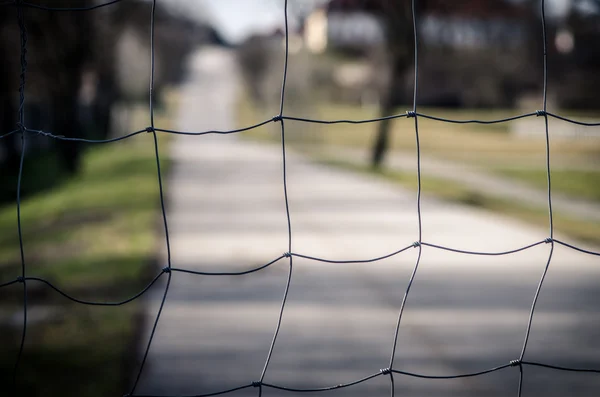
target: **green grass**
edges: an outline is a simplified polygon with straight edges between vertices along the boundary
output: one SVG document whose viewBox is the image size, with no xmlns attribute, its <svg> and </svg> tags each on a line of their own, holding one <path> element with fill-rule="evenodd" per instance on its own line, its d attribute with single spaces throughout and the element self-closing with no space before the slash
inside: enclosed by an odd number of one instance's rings
<svg viewBox="0 0 600 397">
<path fill-rule="evenodd" d="M 122 300 L 141 290 L 159 271 L 156 261 L 163 240 L 160 236 L 160 206 L 154 144 L 152 134 L 141 134 L 130 139 L 113 143 L 90 145 L 83 156 L 82 171 L 52 188 L 26 197 L 22 200 L 21 213 L 26 270 L 26 275 L 45 278 L 73 297 L 95 301 L 113 301 Z M 117 307 L 90 307 L 72 303 L 42 284 L 31 281 L 27 283 L 30 318 L 24 353 L 18 373 L 19 396 L 96 396 L 121 395 L 132 372 L 140 335 L 142 304 L 136 301 Z M 0 334 L 3 341 L 0 351 L 0 382 L 8 386 L 12 384 L 12 369 L 16 358 L 21 332 L 22 285 L 15 284 L 0 290 Z M 20 275 L 21 267 L 15 202 L 0 206 L 0 283 L 13 280 Z M 162 176 L 166 176 L 170 162 L 167 156 L 168 136 L 159 135 Z M 48 319 L 35 324 L 35 307 L 48 306 L 57 312 Z M 45 173 L 29 174 L 28 184 L 44 183 Z M 157 115 L 157 124 L 168 128 L 169 119 Z M 147 115 L 141 115 L 133 122 L 145 126 Z M 12 312 L 15 324 L 11 327 L 8 320 Z M 40 160 L 25 158 L 25 165 Z M 25 171 L 35 169 L 30 165 Z"/>
<path fill-rule="evenodd" d="M 524 139 L 510 133 L 511 123 L 503 123 L 487 125 L 473 124 L 454 124 L 419 118 L 420 147 L 423 154 L 451 160 L 464 162 L 488 169 L 520 166 L 524 168 L 541 167 L 545 164 L 545 141 L 541 139 Z M 355 125 L 343 124 L 325 125 L 291 122 L 286 122 L 286 130 L 290 131 L 289 140 L 311 144 L 357 148 L 371 148 L 377 132 L 378 123 L 372 123 Z M 551 140 L 550 151 L 552 163 L 565 168 L 580 166 L 597 166 L 600 170 L 600 140 L 556 140 Z M 357 120 L 375 118 L 380 116 L 376 107 L 363 107 L 322 102 L 312 106 L 313 114 L 295 114 L 293 108 L 286 108 L 286 114 L 326 120 L 347 119 Z M 455 119 L 481 119 L 488 120 L 516 115 L 520 110 L 443 109 L 431 108 L 420 108 L 419 112 L 436 116 Z M 415 151 L 414 119 L 399 118 L 393 121 L 390 145 L 391 150 Z M 256 108 L 246 97 L 242 96 L 238 110 L 240 126 L 245 126 L 262 121 L 267 118 L 268 112 Z M 267 139 L 277 136 L 277 125 L 271 124 L 265 127 L 251 131 L 249 135 L 259 139 Z M 543 134 L 544 128 L 544 119 L 534 117 L 527 120 Z M 564 122 L 550 119 L 550 131 L 564 124 Z M 395 114 L 404 114 L 408 107 L 395 109 Z M 570 111 L 563 114 L 571 116 L 578 113 Z"/>
<path fill-rule="evenodd" d="M 496 172 L 508 177 L 517 179 L 540 189 L 546 189 L 545 167 L 546 159 L 545 139 L 525 139 L 510 133 L 510 123 L 486 125 L 445 123 L 419 118 L 419 138 L 422 155 L 468 164 L 483 171 Z M 550 139 L 551 164 L 553 171 L 553 188 L 557 191 L 574 197 L 600 201 L 600 140 L 572 139 Z M 286 122 L 287 141 L 294 145 L 370 149 L 375 139 L 378 123 L 354 125 L 342 124 L 326 125 Z M 307 117 L 329 120 L 340 119 L 366 119 L 378 117 L 377 108 L 335 104 L 322 102 L 313 107 L 317 111 Z M 459 119 L 480 119 L 489 120 L 517 114 L 518 110 L 445 109 L 423 108 L 419 112 L 446 118 Z M 402 118 L 392 121 L 390 150 L 415 153 L 414 119 Z M 240 125 L 246 125 L 260 121 L 263 112 L 256 108 L 246 99 L 241 99 L 239 109 Z M 264 128 L 251 131 L 248 135 L 256 139 L 268 140 L 279 139 L 278 125 L 268 125 Z M 529 118 L 533 128 L 538 128 L 542 138 L 544 131 L 544 118 Z M 593 114 L 570 111 L 560 113 L 577 117 L 593 117 Z M 550 131 L 561 126 L 564 122 L 550 119 Z M 395 113 L 403 113 L 400 107 Z M 293 114 L 293 109 L 288 109 L 289 114 Z"/>
<path fill-rule="evenodd" d="M 21 215 L 27 274 L 50 278 L 66 288 L 84 283 L 101 284 L 104 273 L 121 278 L 137 274 L 130 267 L 143 265 L 118 266 L 114 263 L 133 257 L 150 256 L 154 254 L 155 217 L 159 202 L 155 159 L 151 135 L 140 135 L 127 142 L 91 147 L 85 155 L 82 171 L 55 189 L 27 198 L 22 202 Z M 0 259 L 5 265 L 0 268 L 0 281 L 8 281 L 16 276 L 15 269 L 6 264 L 20 263 L 15 204 L 7 204 L 0 211 Z"/>
<path fill-rule="evenodd" d="M 560 170 L 551 170 L 551 174 L 552 190 L 576 197 L 597 201 L 600 201 L 600 170 Z M 522 169 L 506 168 L 497 170 L 501 174 L 509 177 L 521 180 L 544 190 L 547 186 L 547 174 L 545 169 Z"/>
</svg>

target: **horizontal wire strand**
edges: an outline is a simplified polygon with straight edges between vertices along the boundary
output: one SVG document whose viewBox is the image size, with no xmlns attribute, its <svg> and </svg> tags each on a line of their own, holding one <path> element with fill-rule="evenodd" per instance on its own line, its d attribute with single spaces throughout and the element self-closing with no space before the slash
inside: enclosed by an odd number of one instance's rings
<svg viewBox="0 0 600 397">
<path fill-rule="evenodd" d="M 598 256 L 600 256 L 600 252 L 597 252 L 584 249 L 562 241 L 561 240 L 553 239 L 554 241 L 555 242 L 559 244 L 577 251 L 591 255 Z"/>
<path fill-rule="evenodd" d="M 437 380 L 450 379 L 455 379 L 472 377 L 479 376 L 490 373 L 502 370 L 509 367 L 514 365 L 510 363 L 507 364 L 476 372 L 468 373 L 453 375 L 429 375 L 421 374 L 400 370 L 394 369 L 390 371 L 394 373 L 417 378 Z"/>
<path fill-rule="evenodd" d="M 134 295 L 133 296 L 122 301 L 112 302 L 98 302 L 88 301 L 76 298 L 68 294 L 50 282 L 44 279 L 35 277 L 25 277 L 24 280 L 29 281 L 35 281 L 40 282 L 46 285 L 61 295 L 69 300 L 80 304 L 92 306 L 120 306 L 131 302 L 140 297 L 148 291 L 165 272 L 161 272 L 153 278 L 150 283 L 139 292 Z M 20 280 L 16 280 L 15 282 L 22 281 Z"/>
<path fill-rule="evenodd" d="M 582 126 L 600 126 L 600 122 L 584 122 L 569 118 L 555 114 L 549 112 L 545 112 L 547 115 L 560 120 L 570 123 Z"/>
<path fill-rule="evenodd" d="M 334 260 L 317 257 L 296 253 L 287 253 L 265 264 L 255 268 L 236 272 L 220 272 L 196 271 L 188 269 L 173 267 L 170 271 L 207 276 L 232 276 L 250 274 L 264 269 L 271 266 L 289 255 L 300 258 L 327 263 L 338 264 L 371 263 L 395 256 L 411 248 L 416 248 L 414 243 L 399 250 L 389 254 L 374 258 L 358 260 Z M 472 251 L 449 247 L 434 244 L 422 241 L 421 245 L 433 248 L 459 253 L 471 255 L 494 256 L 506 255 L 526 250 L 545 243 L 549 243 L 547 239 L 508 251 L 494 252 Z M 587 254 L 595 256 L 600 256 L 600 252 L 590 251 L 562 241 L 557 239 L 551 239 L 555 242 L 568 248 Z M 61 290 L 48 280 L 40 277 L 27 277 L 26 280 L 42 282 L 55 289 L 61 294 L 65 291 Z M 6 282 L 0 284 L 0 288 L 7 287 L 22 281 L 19 277 L 17 279 Z M 163 273 L 161 272 L 157 277 L 158 277 Z"/>
<path fill-rule="evenodd" d="M 81 11 L 89 11 L 116 4 L 124 0 L 112 0 L 108 2 L 86 7 L 54 7 L 44 6 L 26 2 L 22 2 L 21 4 L 26 7 L 38 9 L 46 11 L 60 12 L 65 11 L 63 12 L 74 11 L 76 12 Z"/>
<path fill-rule="evenodd" d="M 352 382 L 319 388 L 295 388 L 277 385 L 266 383 L 262 383 L 263 386 L 284 391 L 291 392 L 305 393 L 320 392 L 329 391 L 348 387 L 363 383 L 377 377 L 383 374 L 379 372 L 368 376 Z"/>
<path fill-rule="evenodd" d="M 421 242 L 421 245 L 443 250 L 459 253 L 471 255 L 492 256 L 499 256 L 511 254 L 530 249 L 537 246 L 546 243 L 550 242 L 546 239 L 518 248 L 511 250 L 495 252 L 471 251 L 447 247 L 430 243 L 425 242 Z"/>
<path fill-rule="evenodd" d="M 207 276 L 230 276 L 250 274 L 266 268 L 274 264 L 289 255 L 300 258 L 327 263 L 338 264 L 369 263 L 379 261 L 399 254 L 411 248 L 416 248 L 414 243 L 395 252 L 382 256 L 369 259 L 355 260 L 334 260 L 317 257 L 296 253 L 285 254 L 261 266 L 247 270 L 235 272 L 220 272 L 198 271 L 174 267 L 170 271 Z M 545 243 L 549 243 L 548 238 L 526 246 L 507 251 L 495 252 L 471 251 L 448 247 L 425 242 L 422 242 L 421 245 L 443 250 L 471 255 L 496 256 L 506 255 L 526 250 Z M 568 248 L 587 254 L 596 256 L 600 256 L 600 252 L 590 251 L 562 241 L 554 238 L 553 241 Z M 37 281 L 45 283 L 54 288 L 61 290 L 48 280 L 40 277 L 27 277 L 26 280 Z M 6 282 L 0 284 L 0 288 L 6 287 L 22 281 L 18 277 L 17 279 Z"/>
<path fill-rule="evenodd" d="M 16 129 L 18 130 L 14 130 L 9 132 L 2 135 L 0 135 L 0 139 L 7 137 L 20 131 L 20 130 Z"/>
<path fill-rule="evenodd" d="M 247 270 L 235 272 L 218 272 L 198 271 L 192 270 L 173 267 L 172 266 L 171 271 L 197 275 L 210 276 L 236 276 L 250 274 L 264 269 L 276 263 L 288 255 L 281 255 L 281 256 L 265 264 L 258 267 Z"/>
<path fill-rule="evenodd" d="M 65 141 L 70 141 L 87 143 L 98 144 L 108 143 L 115 142 L 130 138 L 142 133 L 149 132 L 148 129 L 139 130 L 128 134 L 123 136 L 107 139 L 98 140 L 92 139 L 81 138 L 73 137 L 67 137 L 59 135 L 55 135 L 52 133 L 43 131 L 43 130 L 26 129 L 26 131 L 32 133 L 42 135 L 54 139 Z"/>
<path fill-rule="evenodd" d="M 245 389 L 255 386 L 252 384 L 247 385 L 236 387 L 216 392 L 208 393 L 204 394 L 186 395 L 167 395 L 169 396 L 161 395 L 136 394 L 135 393 L 135 397 L 208 397 L 226 394 Z"/>
<path fill-rule="evenodd" d="M 401 253 L 411 248 L 417 247 L 418 245 L 412 244 L 392 253 L 383 256 L 377 257 L 371 259 L 357 260 L 334 260 L 322 258 L 301 254 L 295 253 L 291 253 L 291 255 L 300 258 L 327 263 L 338 264 L 346 264 L 365 263 L 369 263 L 378 261 L 392 257 Z"/>
<path fill-rule="evenodd" d="M 306 118 L 289 116 L 282 116 L 282 119 L 292 121 L 321 124 L 359 124 L 372 123 L 381 121 L 408 117 L 408 114 L 399 114 L 397 115 L 393 115 L 376 118 L 369 119 L 353 120 L 348 119 L 332 120 L 326 120 Z"/>
<path fill-rule="evenodd" d="M 22 278 L 20 276 L 19 278 L 8 282 L 2 283 L 0 284 L 0 288 L 7 287 L 14 284 L 21 282 L 22 282 Z"/>
<path fill-rule="evenodd" d="M 465 120 L 445 118 L 425 114 L 416 112 L 417 116 L 436 121 L 459 124 L 491 124 L 502 123 L 537 115 L 537 113 L 533 112 L 515 116 L 505 118 L 490 120 L 481 120 L 475 119 Z"/>
<path fill-rule="evenodd" d="M 263 382 L 253 382 L 249 384 L 204 394 L 198 394 L 182 396 L 177 395 L 177 397 L 207 397 L 225 394 L 248 388 L 262 386 L 287 392 L 304 393 L 324 392 L 353 386 L 386 374 L 390 372 L 396 374 L 415 378 L 435 380 L 447 380 L 474 377 L 480 376 L 499 371 L 512 367 L 525 366 L 533 366 L 542 367 L 554 370 L 569 372 L 592 373 L 600 373 L 600 369 L 567 367 L 537 362 L 515 360 L 506 364 L 473 372 L 450 375 L 437 375 L 418 373 L 402 370 L 386 368 L 372 374 L 347 383 L 342 383 L 331 386 L 309 388 L 298 388 Z M 170 395 L 140 395 L 136 394 L 137 397 L 176 397 Z"/>
<path fill-rule="evenodd" d="M 233 134 L 251 130 L 255 129 L 270 123 L 275 120 L 269 119 L 253 125 L 236 129 L 230 130 L 211 130 L 195 132 L 191 131 L 183 131 L 173 130 L 169 129 L 155 128 L 155 131 L 179 135 L 199 136 L 212 134 L 223 135 Z"/>
<path fill-rule="evenodd" d="M 537 362 L 523 361 L 522 364 L 524 365 L 542 367 L 562 371 L 573 372 L 596 373 L 600 373 L 600 368 L 596 369 L 588 368 L 580 368 L 561 366 L 554 365 Z"/>
<path fill-rule="evenodd" d="M 55 134 L 41 130 L 31 129 L 26 129 L 27 132 L 41 135 L 58 140 L 88 143 L 108 143 L 115 142 L 130 138 L 141 133 L 154 131 L 176 135 L 196 136 L 211 135 L 227 135 L 239 133 L 256 129 L 278 120 L 278 115 L 272 119 L 268 119 L 256 124 L 231 130 L 182 131 L 162 128 L 147 128 L 133 132 L 123 136 L 107 139 L 90 139 L 64 136 Z M 298 117 L 282 116 L 281 119 L 286 120 L 309 123 L 328 124 L 357 124 L 372 123 L 385 120 L 410 117 L 405 114 L 390 116 L 380 118 L 357 120 L 331 120 L 311 119 Z M 508 122 L 514 120 L 539 115 L 534 112 L 502 119 L 488 120 L 479 120 L 475 119 L 467 120 L 452 119 L 433 116 L 421 113 L 415 113 L 417 116 L 436 121 L 461 124 L 491 124 Z M 600 123 L 586 123 L 562 117 L 548 112 L 544 112 L 549 116 L 571 123 L 584 126 L 600 126 Z M 14 130 L 0 136 L 1 139 L 17 132 L 20 130 Z"/>
</svg>

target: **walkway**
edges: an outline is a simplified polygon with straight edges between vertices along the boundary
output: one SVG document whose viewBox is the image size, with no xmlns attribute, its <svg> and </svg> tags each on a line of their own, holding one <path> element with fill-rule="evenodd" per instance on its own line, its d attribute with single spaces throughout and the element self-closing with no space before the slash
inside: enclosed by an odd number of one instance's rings
<svg viewBox="0 0 600 397">
<path fill-rule="evenodd" d="M 439 178 L 457 183 L 475 192 L 510 201 L 514 201 L 537 208 L 548 208 L 548 202 L 547 190 L 530 186 L 526 183 L 497 175 L 467 164 L 422 155 L 421 160 L 422 175 Z M 585 220 L 600 221 L 600 205 L 594 201 L 569 196 L 553 191 L 552 196 L 553 209 L 562 214 Z M 416 169 L 416 158 L 414 153 L 396 152 L 390 152 L 385 166 L 389 169 L 415 173 Z M 357 164 L 368 164 L 370 157 L 370 153 L 364 150 L 352 149 L 341 150 L 337 147 L 323 150 L 329 158 L 345 160 L 353 159 Z"/>
<path fill-rule="evenodd" d="M 470 256 L 424 247 L 420 267 L 411 291 L 401 325 L 394 368 L 429 374 L 454 374 L 494 367 L 518 358 L 522 346 L 532 297 L 548 256 L 549 245 L 544 244 L 510 256 Z M 168 184 L 168 216 L 171 235 L 173 267 L 210 271 L 233 271 L 255 267 L 275 259 L 287 250 L 287 226 L 283 196 L 281 146 L 253 143 L 238 136 L 177 137 L 171 146 L 175 162 Z M 353 381 L 388 367 L 398 310 L 419 250 L 411 248 L 393 258 L 365 264 L 329 264 L 294 257 L 293 277 L 281 329 L 264 382 L 295 387 L 320 387 Z M 262 271 L 244 276 L 209 277 L 174 273 L 171 287 L 137 394 L 164 395 L 196 395 L 248 384 L 259 379 L 277 321 L 289 268 L 287 257 Z M 292 252 L 334 259 L 363 259 L 387 254 L 413 243 L 418 237 L 415 194 L 380 180 L 317 165 L 291 153 L 288 158 L 288 180 L 293 237 Z M 561 365 L 600 367 L 599 295 L 600 267 L 596 258 L 557 246 L 535 317 L 526 358 Z M 429 199 L 422 202 L 423 241 L 459 248 L 489 251 L 513 249 L 546 238 L 546 231 L 480 210 Z M 183 93 L 179 129 L 194 130 L 234 127 L 235 71 L 232 54 L 211 49 L 195 57 L 193 76 Z M 396 396 L 517 396 L 518 368 L 509 368 L 485 376 L 444 381 L 395 376 Z M 595 396 L 600 388 L 600 376 L 525 368 L 524 396 Z M 389 396 L 389 377 L 381 376 L 359 385 L 327 394 L 342 396 Z M 164 286 L 164 280 L 149 293 L 149 325 L 156 314 Z M 294 395 L 265 387 L 263 396 Z M 257 390 L 250 387 L 231 396 L 257 396 Z"/>
</svg>

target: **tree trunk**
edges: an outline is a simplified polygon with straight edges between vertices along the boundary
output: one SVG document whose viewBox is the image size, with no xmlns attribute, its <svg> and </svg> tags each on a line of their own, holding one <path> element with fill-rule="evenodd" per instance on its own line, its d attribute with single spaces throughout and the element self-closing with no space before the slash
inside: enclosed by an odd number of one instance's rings
<svg viewBox="0 0 600 397">
<path fill-rule="evenodd" d="M 391 123 L 391 119 L 386 119 L 379 122 L 377 133 L 373 147 L 372 153 L 371 164 L 373 168 L 379 169 L 383 162 L 389 147 L 389 140 Z M 393 110 L 391 92 L 388 92 L 381 105 L 381 109 L 380 116 L 382 117 L 389 116 Z"/>
<path fill-rule="evenodd" d="M 6 134 L 16 129 L 17 127 L 17 122 L 16 118 L 18 111 L 12 104 L 11 99 L 8 95 L 2 95 L 0 98 L 0 135 Z M 3 163 L 9 170 L 13 167 L 18 167 L 20 156 L 20 151 L 17 145 L 17 139 L 20 138 L 19 133 L 14 133 L 1 139 L 0 144 L 4 153 L 4 158 L 0 157 L 0 163 Z"/>
<path fill-rule="evenodd" d="M 389 55 L 390 78 L 389 84 L 384 93 L 380 108 L 380 116 L 384 117 L 392 115 L 398 96 L 398 90 L 402 89 L 404 76 L 413 61 L 413 26 L 411 2 L 407 0 L 396 1 L 382 2 L 382 7 L 379 14 L 383 21 L 386 38 L 386 50 Z M 375 168 L 381 168 L 390 145 L 390 129 L 393 120 L 387 119 L 379 122 L 378 129 L 372 149 L 371 165 Z M 426 0 L 421 0 L 415 4 L 419 8 L 416 15 L 421 15 L 421 11 L 425 6 Z"/>
</svg>

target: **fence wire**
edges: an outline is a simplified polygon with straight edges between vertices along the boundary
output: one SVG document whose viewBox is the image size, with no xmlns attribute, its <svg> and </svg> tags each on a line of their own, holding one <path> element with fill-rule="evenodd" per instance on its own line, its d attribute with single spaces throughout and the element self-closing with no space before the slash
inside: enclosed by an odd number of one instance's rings
<svg viewBox="0 0 600 397">
<path fill-rule="evenodd" d="M 350 387 L 381 376 L 389 376 L 391 396 L 394 397 L 394 375 L 398 375 L 432 380 L 474 377 L 515 367 L 520 371 L 517 396 L 521 396 L 525 367 L 542 367 L 558 371 L 580 372 L 600 374 L 600 368 L 577 368 L 530 361 L 525 359 L 536 304 L 551 262 L 555 243 L 592 256 L 600 256 L 600 252 L 587 250 L 554 238 L 548 118 L 552 117 L 570 123 L 587 127 L 600 126 L 600 122 L 584 122 L 547 112 L 547 74 L 548 70 L 545 1 L 540 0 L 541 32 L 543 40 L 543 96 L 542 109 L 501 119 L 485 120 L 472 119 L 468 120 L 450 119 L 417 112 L 419 75 L 418 27 L 415 3 L 419 0 L 411 0 L 411 7 L 414 41 L 414 86 L 412 110 L 405 113 L 370 119 L 354 120 L 325 120 L 288 116 L 284 114 L 285 90 L 287 80 L 289 48 L 288 1 L 283 1 L 285 29 L 285 58 L 282 81 L 279 114 L 255 125 L 231 130 L 181 131 L 156 128 L 154 124 L 154 26 L 157 0 L 153 0 L 150 18 L 150 61 L 151 69 L 149 87 L 149 126 L 126 135 L 110 139 L 98 140 L 61 136 L 50 132 L 28 128 L 25 124 L 25 89 L 27 70 L 27 33 L 24 8 L 34 8 L 52 12 L 69 11 L 89 11 L 115 4 L 122 0 L 114 0 L 88 7 L 66 8 L 41 6 L 20 0 L 1 2 L 0 6 L 16 7 L 21 46 L 20 59 L 21 68 L 19 90 L 19 101 L 17 129 L 0 135 L 0 139 L 12 134 L 20 134 L 21 152 L 17 185 L 16 209 L 21 265 L 21 274 L 13 280 L 0 285 L 0 289 L 19 283 L 23 285 L 23 325 L 20 345 L 14 367 L 13 386 L 16 392 L 17 377 L 27 333 L 28 282 L 42 283 L 67 299 L 76 303 L 93 306 L 118 306 L 126 304 L 140 297 L 152 288 L 158 279 L 166 275 L 167 281 L 158 311 L 154 320 L 139 369 L 131 390 L 125 396 L 143 396 L 135 393 L 143 370 L 168 293 L 173 273 L 209 276 L 221 276 L 242 275 L 260 271 L 285 259 L 288 263 L 289 269 L 278 319 L 264 365 L 258 380 L 247 384 L 211 393 L 194 395 L 197 397 L 205 397 L 225 394 L 248 388 L 257 388 L 260 397 L 264 387 L 289 392 L 320 392 Z M 159 193 L 167 254 L 167 265 L 139 292 L 127 299 L 115 302 L 85 301 L 72 296 L 47 279 L 27 275 L 24 251 L 21 218 L 21 185 L 27 136 L 38 134 L 58 140 L 92 143 L 109 143 L 127 139 L 142 133 L 150 133 L 153 137 Z M 293 252 L 292 225 L 288 200 L 285 135 L 285 121 L 294 122 L 328 124 L 357 124 L 372 123 L 397 118 L 414 118 L 414 124 L 417 158 L 416 171 L 418 184 L 416 206 L 418 218 L 418 240 L 394 252 L 374 258 L 346 260 L 334 260 Z M 237 272 L 204 272 L 172 267 L 170 243 L 158 146 L 157 133 L 185 135 L 233 134 L 257 128 L 273 122 L 280 124 L 281 136 L 283 197 L 285 202 L 288 237 L 288 251 L 278 257 L 259 267 Z M 521 247 L 501 252 L 483 252 L 443 246 L 422 241 L 421 206 L 421 154 L 418 123 L 419 117 L 445 123 L 474 124 L 491 124 L 508 122 L 529 117 L 543 117 L 545 122 L 545 143 L 549 237 Z M 403 371 L 394 368 L 397 340 L 407 299 L 419 266 L 423 246 L 462 254 L 490 256 L 508 255 L 533 248 L 542 244 L 550 244 L 550 251 L 533 297 L 521 352 L 518 358 L 504 364 L 470 373 L 442 375 L 432 375 Z M 319 388 L 295 388 L 268 383 L 264 381 L 278 336 L 292 278 L 293 262 L 294 257 L 327 263 L 350 264 L 375 262 L 403 253 L 411 248 L 418 249 L 417 259 L 409 279 L 399 310 L 390 357 L 389 366 L 352 382 Z M 163 395 L 147 397 L 169 397 Z"/>
</svg>

